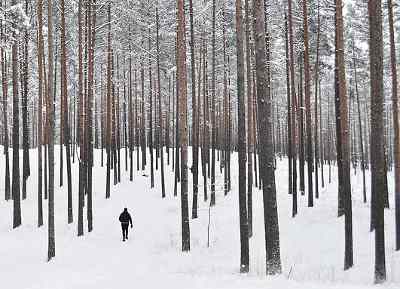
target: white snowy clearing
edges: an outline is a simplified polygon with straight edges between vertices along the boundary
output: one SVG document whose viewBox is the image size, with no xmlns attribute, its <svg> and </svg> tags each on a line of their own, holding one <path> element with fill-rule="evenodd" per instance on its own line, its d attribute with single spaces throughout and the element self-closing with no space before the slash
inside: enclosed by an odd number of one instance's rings
<svg viewBox="0 0 400 289">
<path fill-rule="evenodd" d="M 31 150 L 31 174 L 28 185 L 28 199 L 22 202 L 22 226 L 12 231 L 12 202 L 5 202 L 2 196 L 0 202 L 0 264 L 1 288 L 13 289 L 170 288 L 178 289 L 195 288 L 288 288 L 301 289 L 338 288 L 342 289 L 373 288 L 374 234 L 369 232 L 369 205 L 362 203 L 362 184 L 360 171 L 353 179 L 352 185 L 353 193 L 354 266 L 351 270 L 343 271 L 344 248 L 344 218 L 337 218 L 337 187 L 334 181 L 322 190 L 314 208 L 307 208 L 307 196 L 299 196 L 299 213 L 295 220 L 291 218 L 291 197 L 287 192 L 287 160 L 278 161 L 276 174 L 283 273 L 278 277 L 265 277 L 265 251 L 262 202 L 262 192 L 254 188 L 253 200 L 254 208 L 254 234 L 250 242 L 250 274 L 239 274 L 239 259 L 240 254 L 237 179 L 237 157 L 232 158 L 232 191 L 226 198 L 223 193 L 222 174 L 218 178 L 216 204 L 211 210 L 210 247 L 207 246 L 208 204 L 203 201 L 203 186 L 199 190 L 199 218 L 190 221 L 191 239 L 191 253 L 181 253 L 180 190 L 177 197 L 173 197 L 173 174 L 170 167 L 166 167 L 166 199 L 161 198 L 159 171 L 155 176 L 155 188 L 150 190 L 150 178 L 135 170 L 133 183 L 129 182 L 129 174 L 125 172 L 124 150 L 121 150 L 121 184 L 112 187 L 111 199 L 105 200 L 105 167 L 100 167 L 100 152 L 95 150 L 95 166 L 93 174 L 94 192 L 94 231 L 87 235 L 85 221 L 85 236 L 77 238 L 77 191 L 78 183 L 77 162 L 73 165 L 74 223 L 67 226 L 67 187 L 59 188 L 59 156 L 56 148 L 55 189 L 56 223 L 56 258 L 47 263 L 47 201 L 44 201 L 45 226 L 37 228 L 37 184 L 36 150 Z M 394 211 L 391 207 L 385 213 L 386 245 L 386 261 L 389 281 L 380 287 L 386 288 L 400 288 L 400 254 L 394 252 Z M 122 242 L 118 215 L 127 206 L 133 217 L 134 227 L 127 242 Z M 4 159 L 0 166 L 0 192 L 4 192 Z M 328 183 L 328 167 L 325 165 L 325 182 Z M 336 169 L 332 168 L 332 180 L 336 180 Z M 389 186 L 393 186 L 393 175 L 390 173 Z M 191 193 L 188 205 L 191 211 Z M 393 206 L 392 188 L 390 199 Z"/>
</svg>

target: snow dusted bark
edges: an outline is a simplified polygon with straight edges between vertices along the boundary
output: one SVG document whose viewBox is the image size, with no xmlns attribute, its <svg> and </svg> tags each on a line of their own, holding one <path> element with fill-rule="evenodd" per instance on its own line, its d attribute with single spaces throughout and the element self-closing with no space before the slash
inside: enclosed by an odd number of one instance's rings
<svg viewBox="0 0 400 289">
<path fill-rule="evenodd" d="M 266 257 L 266 270 L 267 275 L 281 274 L 280 244 L 279 241 L 279 228 L 276 198 L 274 159 L 272 133 L 272 100 L 269 88 L 270 84 L 268 74 L 268 69 L 269 63 L 266 57 L 266 41 L 270 40 L 266 37 L 265 30 L 266 24 L 264 10 L 264 0 L 255 0 L 253 3 L 254 30 L 256 65 L 257 88 L 259 135 L 260 155 L 261 161 L 260 178 L 262 179 L 263 191 L 264 219 L 265 235 Z"/>
<path fill-rule="evenodd" d="M 247 150 L 247 192 L 248 220 L 248 224 L 249 237 L 253 236 L 252 235 L 252 187 L 253 183 L 252 164 L 253 142 L 253 133 L 252 129 L 253 119 L 253 105 L 252 107 L 253 99 L 252 92 L 251 65 L 250 32 L 251 34 L 250 27 L 251 26 L 250 19 L 250 9 L 249 0 L 245 0 L 245 29 L 246 51 L 246 70 L 247 92 L 247 126 L 248 130 L 247 133 L 248 137 Z"/>
<path fill-rule="evenodd" d="M 21 78 L 22 100 L 22 119 L 23 125 L 22 130 L 23 134 L 22 138 L 23 144 L 23 167 L 22 174 L 23 172 L 22 181 L 22 199 L 26 199 L 27 195 L 27 180 L 30 175 L 29 149 L 30 145 L 29 137 L 28 118 L 28 76 L 29 72 L 28 67 L 28 31 L 29 30 L 25 29 L 24 38 L 23 65 Z M 28 11 L 28 1 L 26 0 L 25 3 L 25 13 L 29 12 Z"/>
<path fill-rule="evenodd" d="M 160 161 L 161 171 L 161 181 L 162 197 L 165 197 L 165 192 L 164 169 L 164 144 L 162 136 L 163 124 L 162 104 L 161 97 L 162 99 L 161 92 L 160 67 L 160 56 L 159 33 L 159 22 L 158 3 L 157 1 L 156 12 L 156 32 L 157 36 L 156 40 L 157 54 L 157 83 L 158 105 L 158 113 L 159 117 L 158 128 L 158 148 L 160 151 L 161 157 Z"/>
<path fill-rule="evenodd" d="M 48 106 L 47 110 L 48 120 L 48 150 L 49 172 L 49 185 L 48 216 L 48 262 L 55 256 L 55 236 L 54 213 L 54 124 L 53 101 L 53 86 L 52 82 L 53 78 L 53 29 L 52 25 L 53 19 L 52 12 L 52 0 L 48 0 L 48 96 Z"/>
<path fill-rule="evenodd" d="M 67 84 L 67 59 L 65 33 L 66 28 L 65 19 L 65 1 L 61 0 L 60 4 L 61 6 L 61 64 L 61 88 L 63 108 L 64 108 L 62 116 L 63 118 L 63 127 L 60 132 L 64 132 L 63 139 L 66 150 L 67 173 L 68 193 L 68 223 L 73 223 L 72 194 L 72 187 L 71 168 L 70 145 L 70 129 L 68 119 L 68 107 Z M 62 150 L 60 152 L 62 155 Z M 62 180 L 62 177 L 59 178 Z"/>
<path fill-rule="evenodd" d="M 21 216 L 20 183 L 19 149 L 20 145 L 19 144 L 19 95 L 18 86 L 19 88 L 18 79 L 18 40 L 14 40 L 11 48 L 12 66 L 12 82 L 13 104 L 13 130 L 12 137 L 13 155 L 12 178 L 12 188 L 13 210 L 13 229 L 21 225 Z M 15 6 L 15 0 L 10 3 Z"/>
<path fill-rule="evenodd" d="M 240 228 L 241 257 L 240 264 L 240 272 L 245 273 L 249 272 L 249 249 L 248 226 L 246 192 L 246 148 L 245 137 L 246 133 L 245 126 L 244 79 L 244 40 L 243 25 L 242 2 L 241 0 L 236 0 L 236 39 L 237 61 L 237 88 L 238 110 L 238 154 L 239 180 L 239 206 Z"/>
<path fill-rule="evenodd" d="M 371 180 L 371 192 L 374 204 L 371 204 L 373 212 L 375 235 L 375 283 L 383 283 L 386 279 L 385 250 L 384 217 L 384 199 L 385 173 L 384 144 L 383 107 L 384 103 L 383 84 L 383 44 L 381 0 L 368 0 L 369 29 L 369 51 L 371 86 L 371 134 L 370 138 Z"/>
<path fill-rule="evenodd" d="M 193 11 L 193 1 L 189 0 L 189 6 L 190 28 L 190 42 L 191 64 L 191 85 L 192 107 L 192 163 L 193 185 L 193 193 L 192 216 L 193 219 L 197 218 L 198 214 L 197 215 L 198 187 L 198 125 L 198 109 L 196 89 L 195 58 L 195 47 Z"/>
<path fill-rule="evenodd" d="M 291 95 L 290 97 L 292 101 L 290 105 L 291 109 L 290 115 L 291 123 L 291 140 L 292 150 L 291 148 L 292 166 L 291 176 L 292 182 L 292 215 L 294 218 L 297 214 L 297 160 L 296 149 L 297 145 L 296 130 L 296 105 L 297 107 L 295 84 L 295 71 L 294 48 L 293 32 L 292 9 L 292 0 L 288 0 L 288 26 L 289 38 L 290 74 L 290 83 Z"/>
<path fill-rule="evenodd" d="M 216 135 L 216 131 L 217 127 L 216 120 L 216 112 L 217 108 L 216 99 L 216 34 L 215 36 L 216 28 L 216 0 L 212 0 L 212 85 L 211 89 L 212 93 L 211 106 L 211 131 L 212 129 L 211 136 L 211 189 L 211 197 L 210 204 L 211 206 L 215 205 L 216 200 L 215 199 L 215 164 L 216 160 L 215 158 L 216 140 L 217 142 Z"/>
<path fill-rule="evenodd" d="M 399 113 L 397 72 L 396 59 L 395 35 L 395 31 L 393 21 L 393 7 L 392 0 L 387 0 L 388 6 L 389 21 L 390 37 L 390 54 L 391 62 L 392 84 L 392 106 L 394 138 L 393 144 L 395 169 L 395 210 L 396 232 L 396 250 L 400 250 L 400 142 Z"/>
<path fill-rule="evenodd" d="M 42 0 L 38 0 L 37 3 L 38 30 L 38 71 L 39 75 L 38 92 L 38 118 L 37 122 L 38 128 L 37 130 L 38 134 L 38 197 L 38 227 L 43 226 L 43 213 L 42 190 L 42 146 L 43 136 L 42 127 L 43 129 L 42 120 L 42 108 L 43 86 L 43 59 L 44 55 L 43 38 L 43 15 L 42 17 L 43 9 L 43 4 Z"/>
<path fill-rule="evenodd" d="M 312 143 L 311 115 L 311 95 L 310 88 L 311 84 L 310 75 L 309 52 L 308 19 L 308 14 L 307 1 L 302 1 L 303 5 L 303 11 L 304 47 L 304 88 L 306 118 L 307 153 L 307 165 L 308 171 L 307 175 L 308 179 L 308 207 L 313 207 L 314 203 L 313 196 L 313 181 L 312 176 L 313 166 Z"/>
<path fill-rule="evenodd" d="M 188 144 L 187 113 L 187 94 L 186 49 L 185 26 L 184 0 L 177 0 L 177 69 L 178 85 L 179 107 L 179 126 L 180 134 L 179 132 L 181 153 L 181 201 L 182 235 L 182 251 L 190 251 L 190 234 L 188 204 L 188 164 L 187 166 L 188 158 L 188 152 L 187 148 Z"/>
<path fill-rule="evenodd" d="M 337 147 L 338 153 L 338 163 L 340 160 L 341 167 L 337 166 L 342 176 L 341 182 L 339 179 L 339 191 L 341 194 L 345 218 L 345 252 L 344 269 L 350 269 L 353 265 L 353 244 L 352 221 L 352 204 L 351 191 L 350 168 L 349 130 L 347 97 L 346 88 L 345 66 L 344 49 L 344 34 L 342 10 L 342 0 L 336 0 L 335 4 L 335 29 L 336 51 L 335 55 L 336 86 L 336 100 L 338 103 L 337 112 L 339 116 L 337 119 L 337 125 L 339 128 L 337 138 L 340 138 L 340 146 Z"/>
</svg>

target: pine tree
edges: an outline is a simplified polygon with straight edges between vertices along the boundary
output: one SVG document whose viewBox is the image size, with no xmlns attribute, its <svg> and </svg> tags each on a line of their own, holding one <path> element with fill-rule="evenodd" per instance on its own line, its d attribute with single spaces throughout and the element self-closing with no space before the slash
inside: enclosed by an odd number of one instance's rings
<svg viewBox="0 0 400 289">
<path fill-rule="evenodd" d="M 268 72 L 270 64 L 267 54 L 266 49 L 269 45 L 269 38 L 266 34 L 265 6 L 263 0 L 255 0 L 253 3 L 254 30 L 257 90 L 258 118 L 260 153 L 261 162 L 260 177 L 262 179 L 263 191 L 264 221 L 266 254 L 266 271 L 267 275 L 281 274 L 280 244 L 279 241 L 279 228 L 276 198 L 274 159 L 272 132 L 273 127 L 272 120 L 272 99 L 269 88 L 270 82 Z"/>
<path fill-rule="evenodd" d="M 20 177 L 19 154 L 19 97 L 18 70 L 18 44 L 16 38 L 12 44 L 11 51 L 12 77 L 13 108 L 13 130 L 12 137 L 13 155 L 12 178 L 12 188 L 13 210 L 13 229 L 21 225 L 21 210 L 20 187 Z M 13 0 L 10 5 L 15 5 L 17 1 Z M 13 32 L 14 36 L 15 38 L 15 32 Z"/>
<path fill-rule="evenodd" d="M 312 175 L 313 167 L 312 144 L 311 116 L 311 101 L 310 84 L 311 86 L 310 77 L 309 50 L 308 14 L 307 1 L 302 1 L 303 5 L 303 13 L 304 45 L 304 83 L 306 120 L 306 129 L 307 143 L 306 147 L 307 149 L 307 164 L 308 192 L 308 207 L 313 207 L 314 203 L 313 196 L 313 188 Z"/>
<path fill-rule="evenodd" d="M 54 119 L 53 106 L 52 104 L 54 99 L 53 95 L 53 29 L 52 24 L 53 21 L 52 0 L 48 0 L 48 69 L 48 105 L 47 109 L 48 125 L 48 155 L 49 169 L 48 208 L 48 262 L 55 256 L 55 235 L 54 212 Z"/>
<path fill-rule="evenodd" d="M 246 192 L 246 151 L 245 136 L 246 132 L 245 127 L 245 114 L 244 91 L 244 39 L 242 5 L 242 0 L 236 0 L 236 34 L 237 64 L 237 79 L 238 117 L 238 154 L 239 180 L 239 208 L 240 230 L 241 257 L 240 262 L 240 272 L 245 273 L 249 272 L 249 249 L 248 226 Z"/>
<path fill-rule="evenodd" d="M 184 0 L 177 0 L 177 65 L 178 88 L 177 90 L 179 98 L 179 130 L 181 158 L 181 201 L 182 235 L 182 251 L 190 251 L 190 232 L 188 210 L 188 171 L 187 158 L 188 154 L 187 149 L 188 142 L 187 141 L 188 137 L 187 120 L 187 86 L 186 63 L 186 48 L 185 27 Z"/>
<path fill-rule="evenodd" d="M 392 108 L 394 137 L 393 139 L 395 171 L 395 211 L 396 233 L 396 250 L 400 250 L 400 139 L 399 116 L 399 110 L 398 95 L 397 84 L 398 86 L 397 77 L 396 52 L 395 39 L 395 31 L 393 17 L 393 7 L 392 0 L 387 0 L 388 8 L 389 23 L 390 37 L 390 56 L 391 62 L 392 84 Z"/>
<path fill-rule="evenodd" d="M 369 32 L 369 50 L 371 86 L 371 127 L 370 148 L 371 172 L 371 193 L 374 197 L 373 200 L 375 204 L 373 205 L 374 215 L 375 243 L 375 283 L 383 283 L 386 279 L 385 250 L 384 219 L 384 187 L 385 177 L 384 172 L 385 168 L 384 151 L 383 105 L 384 100 L 383 87 L 383 46 L 382 23 L 382 9 L 380 0 L 368 0 Z"/>
<path fill-rule="evenodd" d="M 335 38 L 336 50 L 335 58 L 336 88 L 336 101 L 338 102 L 337 113 L 339 117 L 337 120 L 338 133 L 337 138 L 340 138 L 340 143 L 337 147 L 338 163 L 340 159 L 341 167 L 338 166 L 338 170 L 342 170 L 337 174 L 342 175 L 342 180 L 339 179 L 339 191 L 342 194 L 345 219 L 345 254 L 344 269 L 347 270 L 353 266 L 353 244 L 352 221 L 352 204 L 351 191 L 350 168 L 349 132 L 348 112 L 346 86 L 344 55 L 344 38 L 342 8 L 342 0 L 336 0 L 335 5 Z M 339 144 L 339 139 L 337 141 Z"/>
<path fill-rule="evenodd" d="M 65 1 L 61 0 L 60 4 L 61 6 L 61 64 L 61 83 L 63 110 L 63 127 L 61 131 L 64 133 L 63 138 L 64 144 L 66 151 L 67 173 L 68 191 L 68 223 L 72 223 L 73 221 L 72 195 L 72 184 L 71 167 L 70 144 L 70 135 L 69 137 L 70 129 L 68 119 L 68 112 L 67 79 L 67 60 L 65 32 L 66 28 L 65 21 Z M 59 152 L 62 153 L 62 150 Z"/>
<path fill-rule="evenodd" d="M 42 108 L 43 94 L 43 82 L 45 82 L 43 75 L 43 60 L 44 56 L 43 37 L 43 15 L 42 17 L 43 9 L 43 4 L 42 0 L 38 0 L 37 3 L 38 30 L 38 72 L 39 76 L 38 91 L 38 118 L 37 122 L 38 128 L 38 145 L 37 143 L 38 149 L 38 197 L 37 195 L 38 203 L 38 227 L 43 226 L 43 215 L 42 192 L 42 144 L 43 136 L 42 127 L 43 129 L 42 120 L 42 116 L 43 112 Z"/>
</svg>

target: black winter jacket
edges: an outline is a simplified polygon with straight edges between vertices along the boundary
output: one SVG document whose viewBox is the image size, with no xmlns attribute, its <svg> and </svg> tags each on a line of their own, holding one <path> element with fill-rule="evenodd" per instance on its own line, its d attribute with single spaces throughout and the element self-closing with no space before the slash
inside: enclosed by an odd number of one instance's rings
<svg viewBox="0 0 400 289">
<path fill-rule="evenodd" d="M 128 224 L 130 223 L 132 227 L 132 220 L 131 216 L 127 211 L 123 211 L 120 215 L 119 217 L 119 221 L 124 224 Z"/>
</svg>

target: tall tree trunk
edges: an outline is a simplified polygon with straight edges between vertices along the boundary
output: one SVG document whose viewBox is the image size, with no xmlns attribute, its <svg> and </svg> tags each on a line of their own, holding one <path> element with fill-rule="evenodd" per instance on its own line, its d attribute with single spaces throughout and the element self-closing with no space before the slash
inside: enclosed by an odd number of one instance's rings
<svg viewBox="0 0 400 289">
<path fill-rule="evenodd" d="M 250 32 L 250 13 L 249 0 L 245 0 L 245 29 L 246 51 L 246 69 L 247 91 L 247 127 L 248 129 L 247 134 L 248 138 L 247 151 L 247 202 L 248 209 L 248 233 L 250 238 L 252 235 L 252 187 L 253 183 L 252 164 L 253 142 L 252 130 L 253 118 L 252 114 L 253 110 L 252 103 L 253 103 L 252 90 L 251 67 Z"/>
<path fill-rule="evenodd" d="M 368 0 L 369 29 L 369 52 L 371 84 L 371 131 L 370 142 L 371 176 L 371 193 L 374 198 L 374 204 L 370 204 L 374 212 L 375 246 L 375 283 L 383 283 L 386 279 L 385 250 L 384 219 L 384 185 L 385 181 L 384 138 L 383 115 L 384 96 L 383 91 L 383 50 L 382 15 L 381 0 Z"/>
<path fill-rule="evenodd" d="M 107 162 L 106 167 L 107 165 L 106 180 L 106 198 L 110 198 L 111 169 L 111 128 L 111 120 L 112 116 L 111 103 L 112 83 L 111 82 L 112 60 L 111 61 L 112 56 L 111 47 L 111 1 L 108 4 L 108 23 L 107 46 L 107 98 L 106 129 L 106 142 Z"/>
<path fill-rule="evenodd" d="M 128 90 L 129 102 L 128 100 L 129 105 L 128 109 L 129 133 L 129 146 L 130 168 L 130 181 L 133 181 L 133 156 L 134 144 L 136 129 L 136 111 L 134 116 L 133 114 L 133 104 L 134 106 L 132 95 L 132 89 L 133 91 L 132 84 L 132 77 L 133 79 L 132 72 L 132 66 L 131 45 L 129 42 L 129 83 Z M 136 78 L 134 79 L 135 83 L 134 85 L 135 87 L 135 100 L 136 98 Z M 136 77 L 136 71 L 136 69 L 134 73 Z M 135 104 L 135 110 L 136 108 L 136 102 Z M 129 30 L 130 32 L 130 28 L 129 26 Z"/>
<path fill-rule="evenodd" d="M 88 58 L 88 78 L 87 111 L 87 122 L 86 126 L 87 130 L 86 148 L 87 164 L 87 210 L 88 232 L 91 232 L 93 228 L 92 197 L 92 178 L 93 156 L 93 138 L 92 134 L 93 130 L 93 115 L 92 111 L 93 105 L 93 90 L 94 68 L 94 58 L 95 36 L 95 26 L 96 20 L 95 3 L 91 1 L 87 2 L 88 26 L 88 51 L 89 49 Z"/>
<path fill-rule="evenodd" d="M 153 150 L 154 152 L 153 145 L 153 93 L 152 78 L 151 57 L 149 52 L 148 62 L 149 68 L 149 86 L 150 84 L 149 93 L 149 103 L 150 107 L 149 116 L 149 142 L 150 162 L 150 166 L 151 184 L 151 188 L 155 187 L 154 186 L 154 161 Z M 151 42 L 150 33 L 150 29 L 149 27 L 148 36 L 148 51 L 151 51 Z"/>
<path fill-rule="evenodd" d="M 19 88 L 18 79 L 18 37 L 17 39 L 14 31 L 13 36 L 15 38 L 11 48 L 12 60 L 12 81 L 13 85 L 12 89 L 13 93 L 13 132 L 12 136 L 13 154 L 12 179 L 12 188 L 13 210 L 13 229 L 21 225 L 21 211 L 20 188 L 20 177 L 19 154 L 19 97 L 18 86 Z M 15 5 L 17 1 L 13 0 L 10 5 Z"/>
<path fill-rule="evenodd" d="M 53 74 L 53 36 L 52 23 L 53 19 L 52 12 L 53 7 L 52 4 L 52 0 L 48 0 L 48 68 L 48 109 L 47 113 L 48 117 L 48 150 L 49 172 L 49 184 L 48 217 L 48 262 L 55 256 L 55 236 L 54 213 L 54 126 L 53 97 L 53 88 L 52 84 Z"/>
<path fill-rule="evenodd" d="M 239 208 L 240 230 L 241 257 L 240 260 L 240 272 L 245 273 L 249 272 L 249 249 L 248 224 L 246 194 L 246 148 L 245 137 L 246 133 L 245 124 L 244 78 L 244 38 L 243 27 L 242 4 L 242 0 L 236 0 L 236 34 L 237 64 L 237 86 L 238 108 L 238 144 L 239 188 Z"/>
<path fill-rule="evenodd" d="M 78 203 L 78 236 L 84 235 L 83 224 L 83 209 L 84 203 L 85 185 L 85 180 L 86 172 L 84 160 L 84 132 L 83 134 L 84 126 L 84 115 L 83 104 L 84 100 L 83 95 L 83 64 L 82 29 L 82 4 L 83 6 L 82 0 L 79 0 L 78 13 L 78 53 L 78 88 L 79 110 L 79 123 L 78 121 L 79 129 L 79 136 L 78 140 L 80 149 L 79 158 L 79 180 Z"/>
<path fill-rule="evenodd" d="M 187 86 L 186 63 L 186 50 L 185 27 L 184 0 L 177 0 L 177 68 L 178 84 L 179 106 L 179 117 L 181 157 L 181 207 L 182 229 L 182 251 L 190 251 L 190 232 L 188 210 L 188 186 L 187 145 L 188 136 L 187 135 Z"/>
<path fill-rule="evenodd" d="M 28 31 L 26 28 L 24 38 L 24 50 L 23 54 L 24 56 L 23 71 L 23 75 L 21 80 L 22 84 L 22 110 L 23 132 L 23 175 L 22 182 L 23 180 L 22 194 L 22 198 L 26 199 L 27 196 L 26 187 L 27 180 L 30 175 L 29 151 L 30 143 L 29 139 L 28 118 L 28 100 L 27 102 L 28 94 L 28 72 L 29 74 L 28 65 Z M 28 14 L 28 2 L 29 1 L 25 0 L 25 13 Z"/>
<path fill-rule="evenodd" d="M 193 12 L 193 1 L 189 0 L 190 31 L 190 42 L 191 64 L 191 85 L 192 107 L 192 163 L 193 185 L 193 192 L 192 215 L 193 219 L 197 218 L 198 196 L 198 121 L 197 108 L 196 83 L 196 77 L 195 70 L 196 72 L 195 63 L 195 48 Z"/>
<path fill-rule="evenodd" d="M 216 106 L 216 32 L 215 34 L 216 26 L 216 0 L 212 0 L 212 88 L 211 113 L 212 113 L 211 118 L 211 130 L 212 128 L 211 137 L 211 193 L 211 197 L 210 204 L 211 206 L 215 205 L 215 164 L 216 134 L 216 112 L 215 114 Z"/>
<path fill-rule="evenodd" d="M 204 201 L 207 201 L 208 197 L 207 176 L 207 157 L 209 153 L 208 138 L 208 126 L 209 120 L 207 112 L 208 105 L 207 88 L 207 44 L 205 30 L 203 32 L 203 41 L 202 45 L 203 59 L 203 132 L 202 163 L 203 187 Z M 203 24 L 203 30 L 204 28 L 205 24 Z"/>
<path fill-rule="evenodd" d="M 310 76 L 309 51 L 308 20 L 308 14 L 307 1 L 303 1 L 303 18 L 304 40 L 304 83 L 306 118 L 306 124 L 307 146 L 306 144 L 307 152 L 307 165 L 308 171 L 307 175 L 308 179 L 308 207 L 313 207 L 314 203 L 313 196 L 313 183 L 312 176 L 313 166 L 312 143 L 311 115 L 311 102 L 310 100 L 311 96 L 310 87 L 311 83 Z"/>
<path fill-rule="evenodd" d="M 70 130 L 69 126 L 68 115 L 67 76 L 67 61 L 65 33 L 66 28 L 65 23 L 65 1 L 61 0 L 60 4 L 61 6 L 61 81 L 62 97 L 61 95 L 64 110 L 63 113 L 63 126 L 64 138 L 63 138 L 66 151 L 67 172 L 68 192 L 68 222 L 69 224 L 73 222 L 73 216 L 72 193 L 71 165 L 70 146 L 70 138 L 69 134 Z"/>
<path fill-rule="evenodd" d="M 162 137 L 163 123 L 162 125 L 163 117 L 162 106 L 161 95 L 161 91 L 160 68 L 160 54 L 159 31 L 159 14 L 158 10 L 159 8 L 159 4 L 157 0 L 156 13 L 156 29 L 157 39 L 156 43 L 157 51 L 157 75 L 158 109 L 158 117 L 159 115 L 158 124 L 158 141 L 157 143 L 159 152 L 161 155 L 160 163 L 161 169 L 161 181 L 162 197 L 165 197 L 165 190 L 164 169 L 164 147 L 163 149 L 164 143 Z"/>
<path fill-rule="evenodd" d="M 319 80 L 319 56 L 320 34 L 320 4 L 318 0 L 317 25 L 317 41 L 315 71 L 315 85 L 314 90 L 315 88 L 314 101 L 314 121 L 315 125 L 314 130 L 314 143 L 315 147 L 314 152 L 314 168 L 315 176 L 314 174 L 315 186 L 315 197 L 319 199 L 319 178 L 318 174 L 319 158 L 319 148 L 320 142 L 318 138 L 318 102 Z"/>
<path fill-rule="evenodd" d="M 37 195 L 38 203 L 38 227 L 41 227 L 43 224 L 43 215 L 42 176 L 42 148 L 43 134 L 42 130 L 43 126 L 42 121 L 43 107 L 42 109 L 43 87 L 43 62 L 44 54 L 43 27 L 43 4 L 42 0 L 37 0 L 38 33 L 38 72 L 39 76 L 38 91 L 38 118 L 37 122 L 38 128 L 38 166 L 38 197 Z M 8 133 L 6 129 L 6 138 Z M 8 146 L 8 139 L 6 144 Z M 3 79 L 3 85 L 5 82 Z"/>
<path fill-rule="evenodd" d="M 172 77 L 168 76 L 168 107 L 166 116 L 166 120 L 165 139 L 165 143 L 167 155 L 167 166 L 171 165 L 170 164 L 170 121 L 170 115 L 171 97 L 171 78 Z"/>
<path fill-rule="evenodd" d="M 5 200 L 7 201 L 11 199 L 10 184 L 10 179 L 9 156 L 9 142 L 8 119 L 8 92 L 7 69 L 7 56 L 3 48 L 0 49 L 2 64 L 1 62 L 2 74 L 2 83 L 3 103 L 4 125 L 4 143 L 5 165 Z"/>
<path fill-rule="evenodd" d="M 297 114 L 298 120 L 298 127 L 299 135 L 298 133 L 299 140 L 298 144 L 299 148 L 298 147 L 299 161 L 299 176 L 300 178 L 299 183 L 299 187 L 301 195 L 305 195 L 305 144 L 304 121 L 304 116 L 305 112 L 303 88 L 303 81 L 304 61 L 301 56 L 304 55 L 304 51 L 301 51 L 299 57 L 299 70 L 298 93 L 298 107 L 296 104 L 296 108 L 300 112 Z"/>
<path fill-rule="evenodd" d="M 345 252 L 344 269 L 347 270 L 353 266 L 353 251 L 352 216 L 350 166 L 349 135 L 348 108 L 347 103 L 345 71 L 344 44 L 344 35 L 342 9 L 342 0 L 336 0 L 335 12 L 336 28 L 335 32 L 336 48 L 335 52 L 337 81 L 337 88 L 339 104 L 340 140 L 341 146 L 339 147 L 342 166 L 342 183 L 339 183 L 343 195 L 345 220 Z"/>
<path fill-rule="evenodd" d="M 266 37 L 266 32 L 265 9 L 263 0 L 254 0 L 253 5 L 254 12 L 253 16 L 255 20 L 254 25 L 255 54 L 256 64 L 257 88 L 258 112 L 260 154 L 262 170 L 260 170 L 263 187 L 264 220 L 266 255 L 266 271 L 267 275 L 281 274 L 280 244 L 279 241 L 279 228 L 276 198 L 275 176 L 272 131 L 273 126 L 272 121 L 272 99 L 269 88 L 270 84 L 268 73 L 269 65 L 270 65 L 266 48 L 269 47 L 269 37 Z"/>
<path fill-rule="evenodd" d="M 229 188 L 229 181 L 228 177 L 229 163 L 230 147 L 229 139 L 229 105 L 228 96 L 227 63 L 227 59 L 226 48 L 227 44 L 226 37 L 226 28 L 227 24 L 226 22 L 225 1 L 222 8 L 223 20 L 222 28 L 223 30 L 223 78 L 224 76 L 223 83 L 223 90 L 224 112 L 224 149 L 223 147 L 224 153 L 224 194 L 227 195 Z M 199 95 L 200 93 L 200 75 L 199 77 Z M 200 73 L 200 68 L 199 71 Z"/>
<path fill-rule="evenodd" d="M 395 34 L 393 20 L 393 9 L 392 0 L 388 0 L 387 3 L 388 3 L 390 38 L 390 54 L 391 62 L 392 84 L 392 106 L 393 124 L 394 136 L 393 141 L 394 159 L 394 163 L 395 171 L 394 169 L 395 179 L 395 211 L 396 233 L 396 250 L 400 250 L 400 138 L 399 115 L 399 109 L 397 84 L 397 70 L 396 59 Z"/>
<path fill-rule="evenodd" d="M 295 217 L 297 214 L 297 158 L 296 153 L 297 149 L 296 134 L 296 99 L 295 76 L 295 71 L 294 48 L 293 32 L 292 9 L 292 0 L 288 0 L 288 8 L 289 42 L 290 68 L 290 77 L 291 99 L 292 99 L 291 106 L 291 115 L 290 117 L 292 122 L 291 125 L 291 133 L 290 133 L 292 141 L 291 140 L 292 150 L 291 148 L 292 156 L 292 170 L 291 174 L 292 182 L 292 217 Z"/>
<path fill-rule="evenodd" d="M 286 68 L 286 81 L 287 103 L 287 141 L 288 171 L 288 194 L 292 194 L 293 190 L 292 177 L 293 170 L 292 165 L 292 134 L 291 136 L 292 130 L 291 110 L 290 77 L 289 75 L 290 71 L 289 48 L 288 31 L 288 25 L 287 16 L 285 12 L 285 46 Z M 297 213 L 297 202 L 293 198 L 292 205 L 292 216 L 294 217 Z"/>
</svg>

